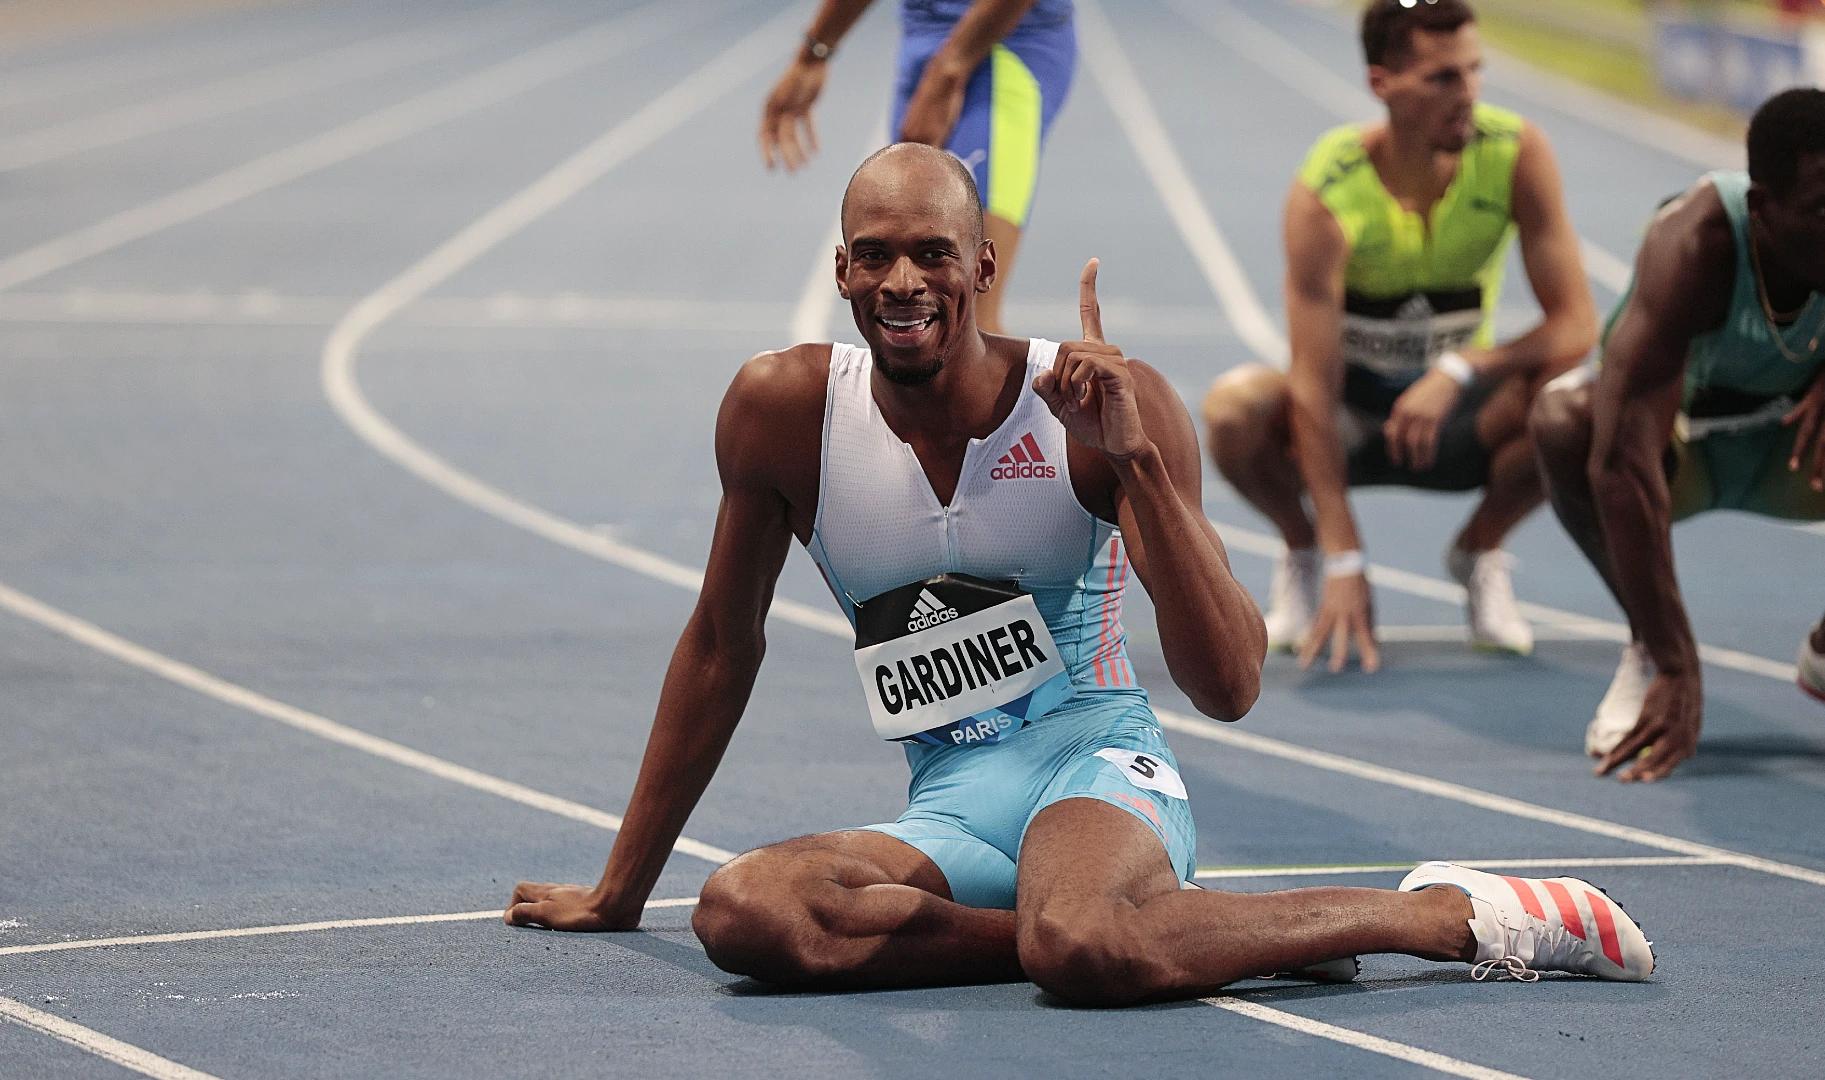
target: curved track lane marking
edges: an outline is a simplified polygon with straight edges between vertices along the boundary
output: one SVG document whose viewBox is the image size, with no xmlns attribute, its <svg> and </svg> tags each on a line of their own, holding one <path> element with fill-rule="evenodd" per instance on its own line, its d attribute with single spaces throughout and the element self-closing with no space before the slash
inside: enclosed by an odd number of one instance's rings
<svg viewBox="0 0 1825 1080">
<path fill-rule="evenodd" d="M 623 820 L 620 816 L 508 781 L 359 730 L 258 693 L 141 646 L 1 583 L 0 608 L 110 657 L 205 696 L 327 740 L 463 786 L 610 831 L 620 831 Z M 682 836 L 673 850 L 720 865 L 734 858 L 737 853 Z"/>
<path fill-rule="evenodd" d="M 127 1069 L 156 1080 L 220 1080 L 215 1076 L 181 1064 L 84 1026 L 5 997 L 0 997 L 0 1018 L 54 1038 Z"/>
<path fill-rule="evenodd" d="M 604 60 L 652 44 L 704 17 L 729 10 L 731 4 L 658 0 L 632 12 L 603 21 L 475 73 L 261 157 L 0 260 L 0 289 L 9 289 L 300 178 L 503 101 Z"/>
<path fill-rule="evenodd" d="M 1438 1072 L 1471 1080 L 1527 1080 L 1519 1075 L 1463 1061 L 1441 1054 L 1316 1020 L 1294 1013 L 1272 1008 L 1235 996 L 1219 996 L 1201 999 L 1209 1005 L 1259 1021 L 1420 1066 Z"/>
<path fill-rule="evenodd" d="M 433 924 L 503 918 L 504 911 L 499 909 L 466 912 L 403 916 L 360 918 L 203 931 L 160 933 L 53 942 L 0 948 L 0 956 L 20 955 L 115 947 L 293 934 L 331 930 Z M 648 910 L 696 906 L 697 897 L 650 900 L 643 906 Z"/>
</svg>

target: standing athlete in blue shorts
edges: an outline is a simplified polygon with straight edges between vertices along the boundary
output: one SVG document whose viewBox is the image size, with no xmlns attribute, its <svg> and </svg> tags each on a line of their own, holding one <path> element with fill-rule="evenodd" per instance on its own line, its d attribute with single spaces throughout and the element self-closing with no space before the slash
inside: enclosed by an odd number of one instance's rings
<svg viewBox="0 0 1825 1080">
<path fill-rule="evenodd" d="M 1076 54 L 1072 0 L 901 0 L 902 42 L 898 59 L 891 130 L 899 140 L 948 149 L 971 169 L 985 216 L 985 234 L 996 247 L 1001 278 L 978 304 L 978 323 L 985 332 L 1000 334 L 1003 286 L 1011 270 L 1036 191 L 1042 143 L 1072 83 Z M 760 136 L 763 155 L 770 168 L 778 162 L 795 171 L 818 148 L 812 111 L 825 82 L 828 57 L 873 0 L 825 0 L 792 66 L 779 80 L 766 102 Z"/>
<path fill-rule="evenodd" d="M 1197 848 L 1185 781 L 1127 658 L 1120 606 L 1130 570 L 1153 598 L 1166 668 L 1196 707 L 1218 720 L 1236 721 L 1257 698 L 1267 638 L 1259 609 L 1231 574 L 1219 535 L 1202 513 L 1199 447 L 1190 416 L 1162 375 L 1102 341 L 1093 261 L 1079 293 L 1085 340 L 1062 344 L 984 334 L 973 311 L 997 273 L 971 176 L 954 157 L 920 144 L 896 144 L 868 159 L 849 185 L 835 279 L 869 348 L 810 343 L 753 357 L 732 383 L 718 418 L 715 445 L 724 492 L 701 594 L 669 666 L 640 775 L 601 881 L 593 887 L 520 883 L 504 916 L 509 924 L 584 931 L 630 930 L 741 719 L 765 651 L 764 625 L 777 578 L 794 539 L 806 547 L 856 631 L 856 667 L 876 734 L 903 745 L 912 772 L 907 810 L 894 822 L 794 839 L 743 854 L 707 881 L 692 922 L 712 960 L 726 970 L 774 983 L 842 988 L 1031 980 L 1071 1001 L 1109 1005 L 1194 996 L 1260 973 L 1301 972 L 1375 951 L 1472 962 L 1517 978 L 1548 968 L 1628 981 L 1647 977 L 1654 957 L 1636 925 L 1598 890 L 1573 879 L 1509 879 L 1439 862 L 1420 867 L 1396 891 L 1339 888 L 1233 895 L 1191 887 Z"/>
</svg>

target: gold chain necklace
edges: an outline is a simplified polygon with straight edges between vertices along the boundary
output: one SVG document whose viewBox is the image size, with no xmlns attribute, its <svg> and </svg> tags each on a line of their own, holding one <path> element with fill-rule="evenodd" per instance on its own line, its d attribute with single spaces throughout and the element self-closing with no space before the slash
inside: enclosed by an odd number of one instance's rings
<svg viewBox="0 0 1825 1080">
<path fill-rule="evenodd" d="M 1802 363 L 1814 356 L 1825 337 L 1825 313 L 1821 314 L 1817 331 L 1803 351 L 1797 354 L 1790 350 L 1768 295 L 1765 279 L 1760 264 L 1759 247 L 1752 227 L 1748 230 L 1752 261 L 1752 271 L 1755 281 L 1757 295 L 1774 341 L 1779 351 L 1790 363 Z M 1802 305 L 1794 315 L 1795 323 L 1811 302 L 1810 296 L 1807 303 Z"/>
</svg>

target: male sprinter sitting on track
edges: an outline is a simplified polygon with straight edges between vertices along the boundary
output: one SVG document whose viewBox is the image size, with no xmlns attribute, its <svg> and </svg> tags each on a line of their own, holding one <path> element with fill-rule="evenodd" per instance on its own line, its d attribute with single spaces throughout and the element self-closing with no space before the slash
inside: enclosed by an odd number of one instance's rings
<svg viewBox="0 0 1825 1080">
<path fill-rule="evenodd" d="M 743 711 L 764 652 L 763 627 L 777 575 L 794 537 L 806 546 L 857 629 L 857 663 L 877 733 L 905 745 L 912 772 L 909 809 L 894 823 L 788 841 L 742 855 L 709 878 L 693 921 L 710 957 L 726 970 L 785 985 L 865 988 L 1020 980 L 1024 976 L 1071 1001 L 1113 1005 L 1197 995 L 1263 972 L 1298 971 L 1376 951 L 1473 962 L 1519 977 L 1547 968 L 1631 981 L 1647 977 L 1654 957 L 1636 925 L 1599 891 L 1572 879 L 1527 882 L 1434 862 L 1415 871 L 1397 892 L 1341 887 L 1249 896 L 1190 889 L 1196 843 L 1184 783 L 1126 656 L 1119 607 L 1130 564 L 1155 601 L 1167 667 L 1198 708 L 1222 721 L 1238 719 L 1255 701 L 1265 644 L 1260 616 L 1201 510 L 1198 446 L 1190 417 L 1160 374 L 1101 341 L 1093 262 L 1082 284 L 1084 341 L 1062 345 L 981 334 L 973 310 L 997 271 L 969 174 L 947 153 L 902 143 L 866 161 L 847 191 L 836 279 L 870 348 L 808 343 L 750 360 L 725 397 L 716 438 L 724 495 L 700 600 L 672 659 L 635 791 L 599 886 L 519 885 L 505 920 L 566 930 L 632 930 L 684 823 L 715 770 Z"/>
<path fill-rule="evenodd" d="M 1556 513 L 1628 613 L 1633 639 L 1587 733 L 1586 745 L 1604 775 L 1631 761 L 1621 779 L 1657 781 L 1695 753 L 1702 720 L 1702 685 L 1698 647 L 1681 599 L 1670 538 L 1670 524 L 1711 509 L 1734 509 L 1785 519 L 1825 520 L 1825 245 L 1825 91 L 1804 88 L 1773 97 L 1754 117 L 1748 135 L 1748 172 L 1712 172 L 1657 215 L 1638 255 L 1635 284 L 1611 321 L 1599 370 L 1574 372 L 1549 387 L 1536 405 L 1532 426 Z M 1799 685 L 1825 701 L 1825 624 L 1822 620 L 1799 649 Z"/>
<path fill-rule="evenodd" d="M 1276 570 L 1267 620 L 1270 647 L 1298 649 L 1306 666 L 1331 639 L 1331 671 L 1342 670 L 1354 635 L 1367 671 L 1379 666 L 1362 546 L 1347 494 L 1351 486 L 1396 485 L 1443 491 L 1485 490 L 1483 501 L 1447 551 L 1446 568 L 1467 589 L 1470 640 L 1477 647 L 1527 654 L 1534 634 L 1516 608 L 1502 541 L 1545 497 L 1525 431 L 1529 406 L 1542 385 L 1577 364 L 1596 342 L 1597 320 L 1554 158 L 1545 136 L 1518 115 L 1478 102 L 1482 53 L 1472 11 L 1462 0 L 1410 3 L 1376 0 L 1363 13 L 1361 32 L 1372 90 L 1388 107 L 1386 124 L 1335 128 L 1315 144 L 1290 191 L 1285 218 L 1292 367 L 1287 375 L 1258 364 L 1237 369 L 1215 382 L 1204 404 L 1212 457 L 1236 490 L 1279 528 L 1288 549 Z M 1509 240 L 1518 228 L 1527 273 L 1545 317 L 1530 333 L 1498 346 L 1493 335 Z M 1301 501 L 1309 491 L 1315 525 Z"/>
<path fill-rule="evenodd" d="M 1000 334 L 1002 297 L 1036 191 L 1042 143 L 1069 91 L 1075 69 L 1076 43 L 1072 0 L 901 0 L 902 40 L 898 62 L 892 124 L 898 139 L 947 149 L 971 168 L 985 212 L 985 232 L 999 250 L 1000 277 L 978 304 L 978 325 L 986 332 Z M 818 147 L 811 113 L 825 83 L 828 57 L 873 0 L 825 0 L 794 63 L 775 85 L 765 105 L 760 136 L 763 155 L 770 168 L 777 160 L 793 171 Z"/>
</svg>

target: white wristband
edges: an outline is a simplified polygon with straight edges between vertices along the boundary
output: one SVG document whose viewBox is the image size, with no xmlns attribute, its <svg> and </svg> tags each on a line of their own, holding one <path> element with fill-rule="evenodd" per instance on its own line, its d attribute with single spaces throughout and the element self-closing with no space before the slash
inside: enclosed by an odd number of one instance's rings
<svg viewBox="0 0 1825 1080">
<path fill-rule="evenodd" d="M 1461 387 L 1469 386 L 1476 378 L 1476 371 L 1461 354 L 1455 351 L 1446 351 L 1433 362 L 1432 367 L 1450 377 Z"/>
<path fill-rule="evenodd" d="M 1361 550 L 1349 550 L 1342 552 L 1326 555 L 1324 559 L 1324 575 L 1327 579 L 1362 575 L 1366 568 L 1366 560 Z"/>
</svg>

